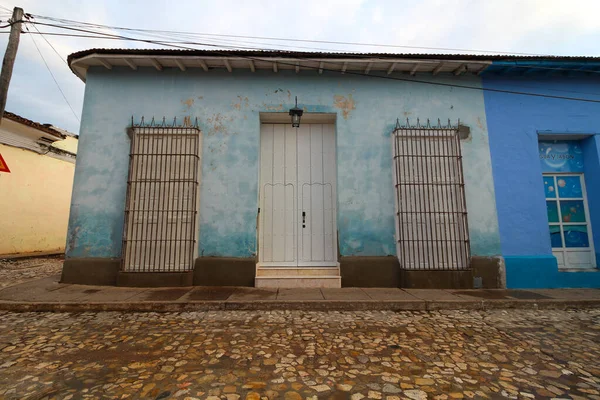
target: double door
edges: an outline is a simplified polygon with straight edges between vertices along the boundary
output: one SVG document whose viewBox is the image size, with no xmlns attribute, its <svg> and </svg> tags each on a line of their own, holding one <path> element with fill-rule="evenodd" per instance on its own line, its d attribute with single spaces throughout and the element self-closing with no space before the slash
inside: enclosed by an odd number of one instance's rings
<svg viewBox="0 0 600 400">
<path fill-rule="evenodd" d="M 262 124 L 261 126 L 258 247 L 259 267 L 318 267 L 337 266 L 336 189 L 336 173 L 335 132 L 333 124 L 303 124 L 297 129 L 288 124 Z"/>
</svg>

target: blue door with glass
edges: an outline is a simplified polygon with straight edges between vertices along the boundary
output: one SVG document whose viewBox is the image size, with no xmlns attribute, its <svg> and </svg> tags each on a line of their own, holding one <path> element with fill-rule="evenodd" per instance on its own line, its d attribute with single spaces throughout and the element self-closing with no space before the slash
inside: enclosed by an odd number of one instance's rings
<svg viewBox="0 0 600 400">
<path fill-rule="evenodd" d="M 595 258 L 593 247 L 585 189 L 583 173 L 545 173 L 543 177 L 551 244 L 553 253 L 557 259 L 559 268 L 564 269 L 582 269 L 595 268 Z"/>
</svg>

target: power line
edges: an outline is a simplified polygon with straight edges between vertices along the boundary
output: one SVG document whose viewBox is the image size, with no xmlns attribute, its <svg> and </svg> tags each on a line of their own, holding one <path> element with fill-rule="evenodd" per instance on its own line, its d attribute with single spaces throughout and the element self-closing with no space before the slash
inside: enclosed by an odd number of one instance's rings
<svg viewBox="0 0 600 400">
<path fill-rule="evenodd" d="M 446 87 L 462 88 L 462 89 L 483 91 L 526 96 L 559 99 L 563 100 L 589 102 L 592 103 L 600 103 L 600 100 L 560 96 L 548 95 L 536 93 L 489 88 L 477 87 L 439 82 L 435 82 L 379 75 L 370 75 L 353 71 L 344 72 L 349 75 L 355 75 L 376 78 L 400 81 Z M 198 49 L 177 45 L 151 40 L 132 38 L 120 35 L 104 34 L 104 35 L 122 39 L 142 42 L 188 50 L 196 50 Z M 86 33 L 103 34 L 101 33 L 88 30 L 57 25 L 35 22 L 31 23 L 77 31 L 81 31 Z M 268 59 L 237 55 L 238 57 L 256 61 L 271 61 Z M 340 72 L 326 68 L 304 66 L 304 68 L 319 69 L 330 72 Z M 197 43 L 197 45 L 212 47 L 228 47 L 202 43 Z M 226 52 L 219 52 L 217 49 L 212 52 L 226 56 L 231 56 Z M 287 65 L 293 67 L 297 66 L 295 64 L 279 62 L 280 65 Z"/>
<path fill-rule="evenodd" d="M 351 71 L 346 71 L 346 75 L 353 75 L 384 79 L 437 86 L 448 87 L 471 90 L 518 95 L 524 96 L 548 98 L 553 99 L 585 102 L 590 103 L 600 103 L 600 100 L 562 96 L 558 96 L 543 94 L 510 90 L 478 87 L 440 82 L 434 82 L 415 79 L 411 79 L 395 77 L 384 75 L 370 75 L 359 72 Z M 132 38 L 120 35 L 104 34 L 105 35 L 126 40 L 136 41 L 177 48 L 184 50 L 198 50 L 191 47 L 177 45 L 151 40 Z M 104 33 L 87 30 L 37 22 L 31 22 L 36 24 L 50 26 L 88 33 L 99 34 Z M 237 54 L 238 57 L 256 61 L 269 61 L 271 60 L 257 57 L 243 56 Z M 326 68 L 304 66 L 302 67 L 316 70 L 319 69 L 330 72 L 339 72 L 339 71 Z M 225 57 L 232 55 L 226 52 L 219 52 L 217 49 L 212 51 Z M 203 43 L 195 43 L 200 46 L 219 47 L 218 45 Z M 297 66 L 294 64 L 278 61 L 279 65 Z"/>
<path fill-rule="evenodd" d="M 55 77 L 46 61 L 35 40 L 33 36 L 31 36 L 33 42 L 45 65 L 49 72 L 57 87 L 65 101 L 74 115 L 78 122 L 80 122 L 79 118 L 76 114 L 66 97 L 58 82 Z"/>
<path fill-rule="evenodd" d="M 594 103 L 600 103 L 600 100 L 562 96 L 549 95 L 545 94 L 517 91 L 491 88 L 478 87 L 440 82 L 435 82 L 380 75 L 371 75 L 353 71 L 346 71 L 346 75 L 353 75 L 414 83 L 426 84 L 435 86 L 459 88 L 469 90 L 500 93 L 535 97 Z M 30 23 L 87 33 L 104 35 L 124 40 L 128 40 L 141 42 L 187 50 L 198 50 L 198 49 L 185 46 L 176 45 L 158 41 L 128 37 L 120 35 L 104 34 L 105 33 L 58 25 L 36 22 L 30 22 Z M 272 60 L 256 57 L 238 55 L 238 57 L 255 61 L 270 61 Z M 302 66 L 306 68 L 331 72 L 338 72 L 340 71 L 325 68 Z M 212 44 L 200 43 L 196 45 L 211 47 L 232 47 L 230 46 L 221 46 Z M 212 51 L 226 57 L 232 54 L 222 51 L 214 50 Z M 280 65 L 297 66 L 294 64 L 278 61 Z"/>
<path fill-rule="evenodd" d="M 57 22 L 76 24 L 100 28 L 131 31 L 160 33 L 183 34 L 196 37 L 209 36 L 237 38 L 294 42 L 346 45 L 375 47 L 392 48 L 401 48 L 446 51 L 474 52 L 483 53 L 506 54 L 530 56 L 549 56 L 549 54 L 515 52 L 491 50 L 473 49 L 435 47 L 398 45 L 373 43 L 350 42 L 302 39 L 256 36 L 223 34 L 199 33 L 184 31 L 156 30 L 151 29 L 131 28 L 98 24 L 80 21 L 50 17 L 40 15 L 32 14 L 35 18 L 45 19 Z"/>
<path fill-rule="evenodd" d="M 34 32 L 28 31 L 23 33 L 34 35 L 37 34 L 41 35 L 54 36 L 67 37 L 112 40 L 130 40 L 116 37 L 111 37 L 103 36 L 106 34 L 92 35 L 72 34 L 68 33 L 46 32 Z M 600 93 L 596 92 L 592 92 L 569 90 L 552 89 L 548 87 L 547 91 L 556 92 L 596 95 L 600 96 Z M 195 42 L 177 41 L 164 41 L 161 43 L 170 44 L 196 44 Z M 243 46 L 245 47 L 235 47 L 241 49 L 256 49 L 258 48 L 249 47 Z M 536 89 L 538 87 L 523 85 L 519 86 Z M 531 65 L 533 66 L 524 66 L 527 68 L 539 68 L 541 67 Z M 572 71 L 583 72 L 582 70 L 572 69 L 567 70 Z M 600 73 L 600 71 L 585 71 L 585 72 L 596 73 Z M 265 50 L 263 47 L 257 50 Z M 0 32 L 8 34 L 10 32 Z M 277 50 L 269 50 L 273 52 Z M 329 63 L 333 65 L 337 63 Z"/>
<path fill-rule="evenodd" d="M 38 29 L 35 25 L 32 25 L 32 26 L 37 32 L 46 42 L 64 63 L 68 66 L 68 64 L 65 58 L 63 58 L 60 54 L 55 48 L 48 40 Z"/>
<path fill-rule="evenodd" d="M 211 42 L 170 41 L 163 41 L 157 42 L 145 39 L 134 38 L 118 35 L 70 27 L 65 25 L 48 24 L 46 23 L 30 21 L 31 23 L 64 29 L 93 33 L 99 35 L 106 35 L 106 39 L 113 39 L 137 41 L 171 47 L 175 47 L 183 49 L 191 49 L 187 47 L 177 46 L 173 46 L 173 44 L 183 44 L 210 47 L 217 47 L 233 49 L 246 49 L 266 51 L 281 51 L 281 49 L 276 49 L 260 47 L 242 46 L 220 45 L 217 43 L 224 43 L 221 41 L 216 41 L 210 38 Z M 518 65 L 514 65 L 506 66 L 506 68 L 531 69 L 532 68 L 541 69 L 550 71 L 581 72 L 597 74 L 600 74 L 600 71 L 578 69 L 557 67 L 548 67 L 536 65 Z M 339 65 L 339 64 L 330 62 L 330 64 Z"/>
<path fill-rule="evenodd" d="M 191 36 L 207 36 L 227 37 L 258 38 L 274 40 L 279 40 L 322 43 L 329 43 L 368 45 L 372 44 L 345 42 L 318 41 L 299 39 L 293 39 L 271 38 L 256 36 L 228 35 L 195 33 L 180 31 L 157 30 L 129 28 L 97 24 L 59 18 L 39 16 L 36 17 L 67 23 L 71 23 L 76 26 L 93 26 L 102 29 L 119 29 L 134 32 L 155 32 L 154 34 L 150 33 L 144 33 L 149 36 L 173 38 L 173 35 L 169 35 L 164 33 L 173 33 Z M 176 44 L 199 45 L 208 46 L 217 43 L 228 43 L 232 44 L 241 43 L 246 43 L 258 45 L 262 45 L 262 43 L 243 41 L 232 41 L 224 39 L 213 39 L 203 38 L 205 41 L 210 39 L 211 43 L 202 43 L 187 41 L 168 41 L 160 40 L 165 45 Z M 506 66 L 508 68 L 528 69 L 533 68 L 551 71 L 570 71 L 600 74 L 600 71 L 533 65 L 516 65 Z M 413 46 L 412 48 L 458 51 L 501 53 L 497 51 L 439 48 L 417 47 Z M 299 48 L 322 51 L 339 52 L 340 48 L 335 50 L 303 46 L 277 45 L 281 47 Z M 222 47 L 251 49 L 256 50 L 261 50 L 276 51 L 282 49 L 268 49 L 263 47 L 241 46 L 220 46 Z M 527 53 L 512 53 L 518 55 L 545 56 L 541 54 Z M 59 25 L 47 24 L 45 25 L 69 29 L 67 28 L 75 29 L 66 25 Z M 95 32 L 98 34 L 107 34 L 103 32 Z M 394 46 L 397 47 L 412 47 L 410 46 Z M 394 47 L 393 45 L 382 45 Z M 124 40 L 134 40 L 132 38 Z"/>
</svg>

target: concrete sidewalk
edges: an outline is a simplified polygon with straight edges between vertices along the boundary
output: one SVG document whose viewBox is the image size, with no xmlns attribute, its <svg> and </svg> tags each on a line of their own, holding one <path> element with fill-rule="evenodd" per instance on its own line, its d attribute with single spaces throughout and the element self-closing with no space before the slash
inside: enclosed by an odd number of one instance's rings
<svg viewBox="0 0 600 400">
<path fill-rule="evenodd" d="M 370 288 L 314 289 L 263 289 L 240 287 L 141 288 L 133 288 L 63 284 L 59 283 L 59 275 L 6 287 L 0 291 L 0 310 L 21 311 L 150 311 L 160 312 L 194 310 L 405 310 L 470 309 L 515 308 L 572 308 L 600 306 L 600 289 L 492 290 L 443 290 L 421 289 Z"/>
</svg>

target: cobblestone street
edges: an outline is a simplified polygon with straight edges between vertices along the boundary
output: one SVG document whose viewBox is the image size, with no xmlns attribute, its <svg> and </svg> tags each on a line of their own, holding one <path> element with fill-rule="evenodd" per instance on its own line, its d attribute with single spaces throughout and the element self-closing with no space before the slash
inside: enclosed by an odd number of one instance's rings
<svg viewBox="0 0 600 400">
<path fill-rule="evenodd" d="M 37 279 L 61 273 L 64 258 L 60 257 L 40 257 L 38 258 L 12 259 L 0 259 L 0 289 L 34 279 Z"/>
<path fill-rule="evenodd" d="M 360 399 L 545 398 L 600 399 L 600 309 L 574 311 L 529 310 L 410 312 L 253 312 L 123 313 L 0 313 L 0 398 L 53 399 L 101 398 L 182 399 Z"/>
</svg>

